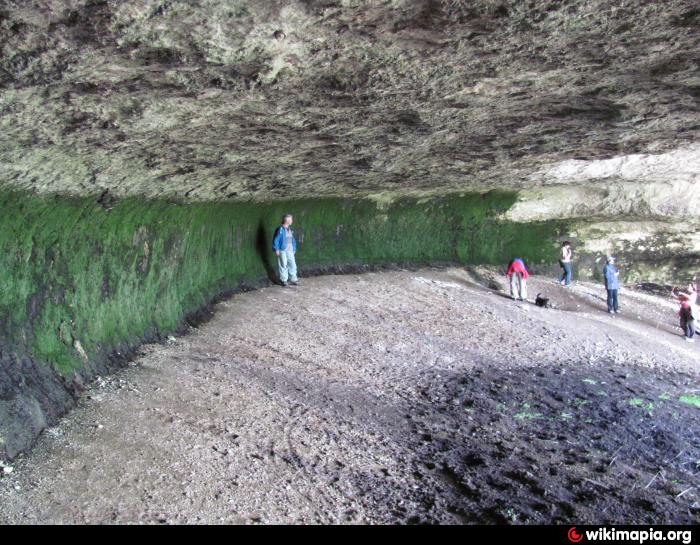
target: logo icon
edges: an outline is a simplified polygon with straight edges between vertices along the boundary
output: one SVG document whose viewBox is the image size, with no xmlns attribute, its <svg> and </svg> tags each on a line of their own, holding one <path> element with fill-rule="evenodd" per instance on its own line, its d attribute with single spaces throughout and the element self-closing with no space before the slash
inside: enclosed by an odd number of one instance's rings
<svg viewBox="0 0 700 545">
<path fill-rule="evenodd" d="M 576 531 L 576 527 L 571 527 L 569 530 L 567 535 L 569 540 L 574 543 L 578 543 L 578 542 L 582 541 L 583 537 L 584 536 Z"/>
</svg>

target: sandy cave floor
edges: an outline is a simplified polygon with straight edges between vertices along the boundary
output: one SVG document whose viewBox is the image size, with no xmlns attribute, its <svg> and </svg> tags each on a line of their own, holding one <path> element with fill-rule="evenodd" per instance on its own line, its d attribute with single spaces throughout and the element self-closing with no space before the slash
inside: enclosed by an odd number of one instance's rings
<svg viewBox="0 0 700 545">
<path fill-rule="evenodd" d="M 43 434 L 34 450 L 15 461 L 12 473 L 0 478 L 0 523 L 547 523 L 687 523 L 700 521 L 700 406 L 700 344 L 684 343 L 677 326 L 676 305 L 666 297 L 628 289 L 620 293 L 622 315 L 606 314 L 603 287 L 582 282 L 567 291 L 548 278 L 534 277 L 530 283 L 531 299 L 540 290 L 554 299 L 556 310 L 511 301 L 503 290 L 506 282 L 491 269 L 464 270 L 458 268 L 309 278 L 294 290 L 272 287 L 238 295 L 217 305 L 213 320 L 166 344 L 142 346 L 142 354 L 120 373 L 97 380 L 63 422 Z"/>
</svg>

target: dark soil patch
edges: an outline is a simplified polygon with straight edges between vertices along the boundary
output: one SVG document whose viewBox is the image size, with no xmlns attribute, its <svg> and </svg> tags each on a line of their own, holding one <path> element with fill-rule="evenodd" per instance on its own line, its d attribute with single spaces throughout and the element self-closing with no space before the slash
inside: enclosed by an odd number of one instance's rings
<svg viewBox="0 0 700 545">
<path fill-rule="evenodd" d="M 415 466 L 439 472 L 452 499 L 448 510 L 460 514 L 465 522 L 512 523 L 679 524 L 695 523 L 700 515 L 700 504 L 691 504 L 679 494 L 700 484 L 700 410 L 691 404 L 700 385 L 692 377 L 679 373 L 664 373 L 621 368 L 611 363 L 610 367 L 564 366 L 515 370 L 477 369 L 467 376 L 452 376 L 446 380 L 426 375 L 426 391 L 431 392 L 424 416 L 413 419 L 419 429 L 432 428 L 431 440 L 417 439 L 420 454 Z"/>
</svg>

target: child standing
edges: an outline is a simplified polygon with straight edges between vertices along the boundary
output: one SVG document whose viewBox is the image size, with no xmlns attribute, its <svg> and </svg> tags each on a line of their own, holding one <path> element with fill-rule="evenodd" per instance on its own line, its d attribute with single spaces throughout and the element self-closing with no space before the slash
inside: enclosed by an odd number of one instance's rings
<svg viewBox="0 0 700 545">
<path fill-rule="evenodd" d="M 680 320 L 680 326 L 683 331 L 686 342 L 695 342 L 694 336 L 696 331 L 696 324 L 694 312 L 697 312 L 695 305 L 691 304 L 689 300 L 681 298 L 681 307 L 679 312 Z"/>
<path fill-rule="evenodd" d="M 678 313 L 680 318 L 680 326 L 683 331 L 686 342 L 695 342 L 694 338 L 696 331 L 696 321 L 698 317 L 697 296 L 698 292 L 696 283 L 689 283 L 686 290 L 687 291 L 676 294 L 675 289 L 672 290 L 672 295 L 680 304 L 680 309 Z"/>
</svg>

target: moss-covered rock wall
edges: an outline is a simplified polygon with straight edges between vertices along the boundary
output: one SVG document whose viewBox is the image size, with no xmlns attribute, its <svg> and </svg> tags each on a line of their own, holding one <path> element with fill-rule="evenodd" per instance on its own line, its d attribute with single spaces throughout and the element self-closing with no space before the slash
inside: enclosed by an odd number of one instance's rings
<svg viewBox="0 0 700 545">
<path fill-rule="evenodd" d="M 116 202 L 7 194 L 0 198 L 0 263 L 2 287 L 0 291 L 0 457 L 11 457 L 29 445 L 44 426 L 50 425 L 69 407 L 85 382 L 127 360 L 133 348 L 145 340 L 156 339 L 177 329 L 184 319 L 222 293 L 274 277 L 275 260 L 271 250 L 272 233 L 283 213 L 293 212 L 299 245 L 298 260 L 302 272 L 373 266 L 391 263 L 502 263 L 517 254 L 533 263 L 551 262 L 556 258 L 555 241 L 563 226 L 557 222 L 522 225 L 500 219 L 516 198 L 515 193 L 491 193 L 425 200 L 402 199 L 387 203 L 372 200 L 326 199 L 264 203 L 208 203 L 186 204 L 132 198 Z"/>
<path fill-rule="evenodd" d="M 29 446 L 41 430 L 54 423 L 71 405 L 86 382 L 125 363 L 139 344 L 175 332 L 217 296 L 238 289 L 252 287 L 275 277 L 275 259 L 271 249 L 271 236 L 283 213 L 293 213 L 299 246 L 298 260 L 302 274 L 364 269 L 390 264 L 455 263 L 504 265 L 513 257 L 520 256 L 537 272 L 557 273 L 558 241 L 571 237 L 577 250 L 576 274 L 594 278 L 601 256 L 611 249 L 618 251 L 633 281 L 645 271 L 656 279 L 685 276 L 700 260 L 696 254 L 670 268 L 658 250 L 643 252 L 626 240 L 604 235 L 626 230 L 626 223 L 589 227 L 584 222 L 564 220 L 517 222 L 506 218 L 519 198 L 515 192 L 488 192 L 427 199 L 310 199 L 263 203 L 217 202 L 189 204 L 133 198 L 117 201 L 107 199 L 52 197 L 13 193 L 0 196 L 0 458 L 10 458 Z"/>
</svg>

